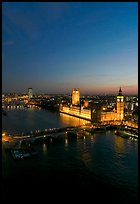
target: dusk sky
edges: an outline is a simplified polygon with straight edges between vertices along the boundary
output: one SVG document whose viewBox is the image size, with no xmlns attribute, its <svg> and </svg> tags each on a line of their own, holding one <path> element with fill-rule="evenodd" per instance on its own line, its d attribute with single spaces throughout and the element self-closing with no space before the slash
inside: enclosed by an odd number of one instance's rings
<svg viewBox="0 0 140 204">
<path fill-rule="evenodd" d="M 52 2 L 54 3 L 45 2 L 41 3 L 37 2 L 3 2 L 2 5 L 2 92 L 27 92 L 28 87 L 32 87 L 34 93 L 49 93 L 47 94 L 61 93 L 70 94 L 73 88 L 79 88 L 82 94 L 105 94 L 112 93 L 117 94 L 121 85 L 124 94 L 137 94 L 138 88 L 138 2 L 131 3 L 113 2 L 98 3 L 94 2 L 82 2 L 72 3 L 68 2 L 62 3 Z"/>
</svg>

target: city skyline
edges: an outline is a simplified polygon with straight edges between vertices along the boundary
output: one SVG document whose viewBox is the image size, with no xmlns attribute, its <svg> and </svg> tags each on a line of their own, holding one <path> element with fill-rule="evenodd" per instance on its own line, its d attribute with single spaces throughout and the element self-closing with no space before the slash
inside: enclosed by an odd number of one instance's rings
<svg viewBox="0 0 140 204">
<path fill-rule="evenodd" d="M 138 90 L 138 6 L 137 2 L 130 3 L 114 2 L 99 3 L 95 2 L 77 2 L 54 3 L 47 2 L 43 3 L 37 2 L 3 2 L 2 5 L 2 92 L 25 92 L 28 87 L 32 87 L 34 92 L 54 93 L 58 93 L 70 94 L 73 87 L 80 88 L 81 94 L 116 94 L 121 85 L 124 94 L 137 94 Z"/>
</svg>

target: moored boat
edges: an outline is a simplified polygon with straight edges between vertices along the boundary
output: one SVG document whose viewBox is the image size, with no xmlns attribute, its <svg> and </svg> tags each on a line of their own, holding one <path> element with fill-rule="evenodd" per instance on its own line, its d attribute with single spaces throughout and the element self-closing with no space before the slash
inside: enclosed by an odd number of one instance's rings
<svg viewBox="0 0 140 204">
<path fill-rule="evenodd" d="M 35 150 L 23 149 L 12 149 L 11 151 L 13 158 L 17 160 L 20 159 L 27 158 L 38 154 L 37 153 Z"/>
<path fill-rule="evenodd" d="M 137 134 L 130 131 L 124 130 L 116 130 L 115 133 L 115 135 L 120 136 L 126 138 L 133 138 L 138 139 L 138 135 Z"/>
</svg>

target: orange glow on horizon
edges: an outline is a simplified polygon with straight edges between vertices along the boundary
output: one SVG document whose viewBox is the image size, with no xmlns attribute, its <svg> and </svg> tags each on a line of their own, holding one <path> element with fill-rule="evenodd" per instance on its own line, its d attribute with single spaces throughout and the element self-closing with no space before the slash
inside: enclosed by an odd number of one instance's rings
<svg viewBox="0 0 140 204">
<path fill-rule="evenodd" d="M 121 86 L 123 95 L 137 95 L 138 93 L 138 85 L 127 85 L 129 86 L 125 85 L 127 86 L 123 85 L 125 86 L 121 85 L 119 86 L 120 85 L 116 86 L 117 85 L 113 86 L 107 86 L 103 85 L 99 87 L 98 86 L 88 87 L 84 88 L 86 87 L 80 87 L 81 93 L 82 94 L 94 94 L 98 95 L 98 94 L 100 95 L 101 94 L 105 95 L 104 94 L 108 95 L 107 94 L 111 95 L 110 94 L 116 95 L 118 94 L 118 90 L 120 86 Z"/>
</svg>

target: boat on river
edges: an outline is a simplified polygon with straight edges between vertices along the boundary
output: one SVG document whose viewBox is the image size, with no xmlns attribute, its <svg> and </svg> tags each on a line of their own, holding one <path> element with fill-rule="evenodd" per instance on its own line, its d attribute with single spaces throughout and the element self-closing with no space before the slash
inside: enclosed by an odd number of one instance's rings
<svg viewBox="0 0 140 204">
<path fill-rule="evenodd" d="M 138 134 L 135 133 L 130 131 L 131 130 L 116 130 L 115 133 L 115 135 L 120 136 L 126 138 L 133 138 L 138 139 Z"/>
<path fill-rule="evenodd" d="M 17 159 L 21 159 L 30 157 L 38 154 L 37 153 L 35 150 L 27 149 L 12 149 L 11 151 L 13 158 L 17 160 Z"/>
</svg>

